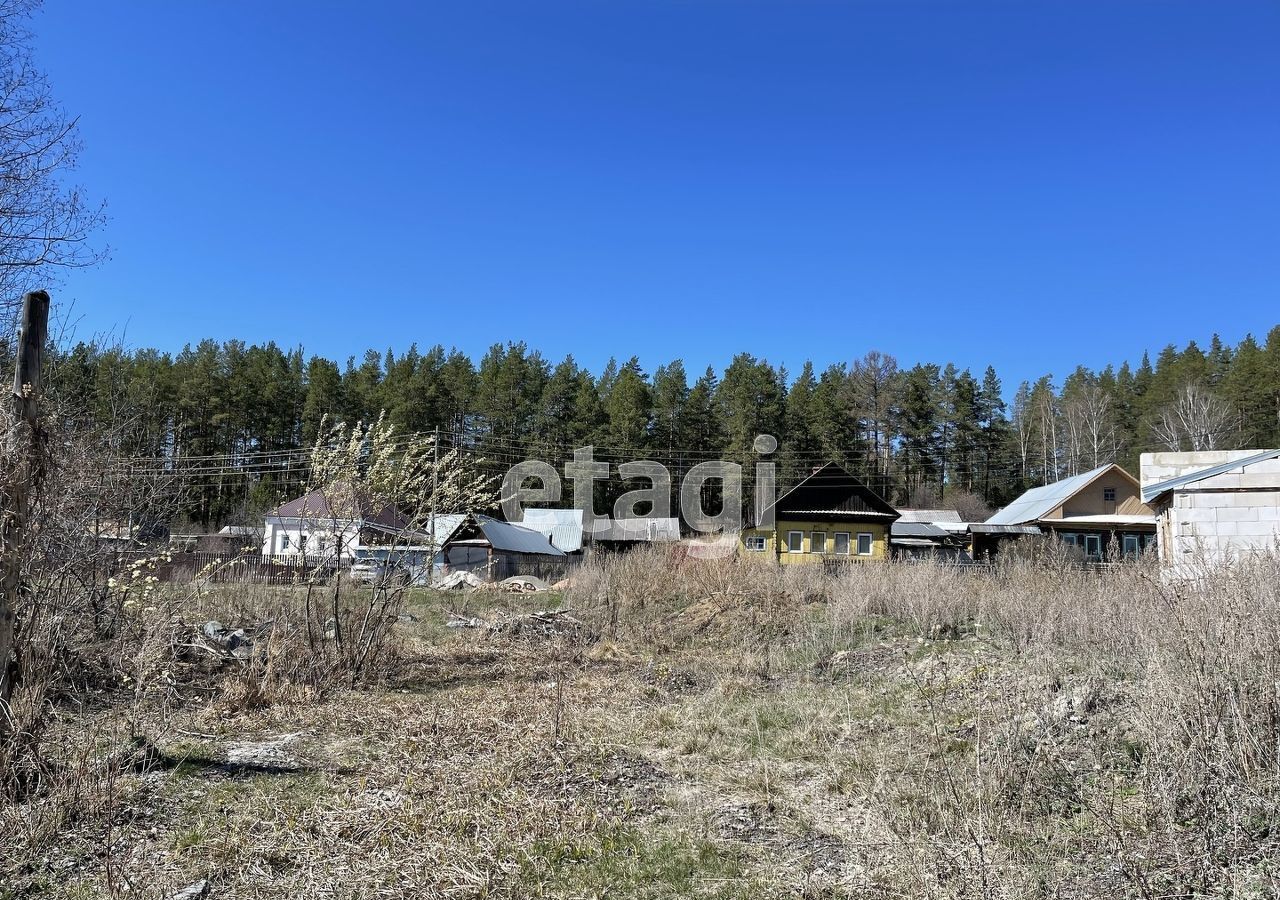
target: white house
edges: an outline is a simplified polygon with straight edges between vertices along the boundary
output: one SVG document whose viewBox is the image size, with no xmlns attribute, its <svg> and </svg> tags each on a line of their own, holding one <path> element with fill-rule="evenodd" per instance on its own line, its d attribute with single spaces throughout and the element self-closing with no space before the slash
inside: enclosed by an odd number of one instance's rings
<svg viewBox="0 0 1280 900">
<path fill-rule="evenodd" d="M 1225 451 L 1168 452 L 1148 453 L 1141 455 L 1142 498 L 1154 508 L 1157 518 L 1157 537 L 1161 562 L 1173 565 L 1198 561 L 1227 561 L 1249 553 L 1280 549 L 1280 450 L 1233 450 Z"/>
<path fill-rule="evenodd" d="M 393 554 L 401 561 L 417 565 L 429 554 L 433 530 L 437 549 L 463 519 L 463 515 L 437 516 L 434 529 L 429 519 L 425 526 L 413 527 L 407 518 L 390 504 L 375 504 L 346 482 L 323 489 L 318 489 L 269 511 L 264 520 L 262 552 L 264 556 L 324 564 L 346 564 L 359 559 L 385 560 Z"/>
</svg>

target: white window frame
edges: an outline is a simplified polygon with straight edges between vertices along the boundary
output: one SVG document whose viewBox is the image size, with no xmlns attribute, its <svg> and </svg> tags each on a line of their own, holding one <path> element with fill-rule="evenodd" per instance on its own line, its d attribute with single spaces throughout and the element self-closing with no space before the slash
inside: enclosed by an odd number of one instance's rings
<svg viewBox="0 0 1280 900">
<path fill-rule="evenodd" d="M 869 532 L 857 532 L 856 556 L 870 556 L 874 555 L 874 534 Z M 867 538 L 867 550 L 863 553 L 862 546 L 863 538 Z"/>
<path fill-rule="evenodd" d="M 1077 540 L 1078 536 L 1074 533 L 1060 533 L 1060 539 L 1066 544 L 1073 547 L 1077 546 Z"/>
<path fill-rule="evenodd" d="M 291 545 L 291 539 L 288 532 L 281 533 L 280 552 L 284 552 L 289 550 Z"/>
<path fill-rule="evenodd" d="M 767 547 L 767 539 L 762 535 L 750 535 L 745 538 L 744 544 L 747 550 L 753 552 L 764 552 Z"/>
<path fill-rule="evenodd" d="M 825 554 L 827 551 L 827 533 L 824 531 L 810 531 L 810 552 L 817 554 Z"/>
<path fill-rule="evenodd" d="M 804 553 L 804 531 L 787 531 L 787 553 Z M 793 544 L 793 537 L 798 538 L 798 547 Z"/>
<path fill-rule="evenodd" d="M 1121 537 L 1122 543 L 1122 556 L 1126 558 L 1137 558 L 1141 552 L 1141 535 L 1125 534 Z"/>
<path fill-rule="evenodd" d="M 833 542 L 833 554 L 845 556 L 851 555 L 851 536 L 850 532 L 835 532 Z M 842 537 L 844 541 L 844 547 L 843 552 L 840 548 L 840 542 Z"/>
</svg>

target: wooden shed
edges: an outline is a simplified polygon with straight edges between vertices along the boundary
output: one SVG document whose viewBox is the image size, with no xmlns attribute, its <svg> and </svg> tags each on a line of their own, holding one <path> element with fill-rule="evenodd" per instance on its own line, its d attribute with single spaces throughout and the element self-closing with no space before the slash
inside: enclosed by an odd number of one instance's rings
<svg viewBox="0 0 1280 900">
<path fill-rule="evenodd" d="M 535 530 L 482 515 L 467 516 L 443 541 L 442 547 L 446 571 L 469 571 L 487 580 L 499 580 L 515 575 L 557 576 L 563 573 L 568 556 L 553 545 L 547 535 Z"/>
</svg>

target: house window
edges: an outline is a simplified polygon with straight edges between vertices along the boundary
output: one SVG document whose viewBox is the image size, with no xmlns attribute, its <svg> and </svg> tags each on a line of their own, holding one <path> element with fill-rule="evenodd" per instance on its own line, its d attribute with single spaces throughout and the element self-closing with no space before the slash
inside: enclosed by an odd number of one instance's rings
<svg viewBox="0 0 1280 900">
<path fill-rule="evenodd" d="M 836 555 L 849 555 L 850 551 L 850 534 L 846 532 L 838 532 L 834 534 L 834 546 L 833 550 Z"/>
<path fill-rule="evenodd" d="M 1100 535 L 1084 535 L 1084 546 L 1086 555 L 1091 559 L 1098 560 L 1102 559 L 1102 547 Z"/>
<path fill-rule="evenodd" d="M 766 537 L 758 535 L 752 535 L 745 538 L 745 546 L 748 551 L 763 552 L 766 548 Z"/>
<path fill-rule="evenodd" d="M 862 556 L 868 556 L 872 555 L 873 549 L 873 535 L 870 533 L 859 533 L 857 536 L 857 555 Z"/>
<path fill-rule="evenodd" d="M 1061 540 L 1066 544 L 1070 546 L 1077 546 L 1077 535 L 1073 533 L 1063 533 L 1061 536 Z"/>
<path fill-rule="evenodd" d="M 789 531 L 787 535 L 787 553 L 803 553 L 803 532 L 799 531 Z"/>
<path fill-rule="evenodd" d="M 1116 502 L 1116 488 L 1104 488 L 1104 502 Z"/>
<path fill-rule="evenodd" d="M 284 551 L 289 549 L 291 545 L 290 536 L 286 533 L 281 535 L 281 550 Z"/>
<path fill-rule="evenodd" d="M 1138 558 L 1140 550 L 1140 537 L 1137 535 L 1131 535 L 1127 534 L 1122 536 L 1122 549 L 1123 555 L 1127 558 Z"/>
<path fill-rule="evenodd" d="M 811 553 L 826 553 L 826 532 L 816 531 L 811 533 Z"/>
</svg>

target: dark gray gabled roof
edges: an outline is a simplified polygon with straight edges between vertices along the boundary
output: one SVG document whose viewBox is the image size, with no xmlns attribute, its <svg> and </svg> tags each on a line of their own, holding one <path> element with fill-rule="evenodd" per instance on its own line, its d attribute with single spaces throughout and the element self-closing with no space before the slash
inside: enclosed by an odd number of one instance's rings
<svg viewBox="0 0 1280 900">
<path fill-rule="evenodd" d="M 547 536 L 537 531 L 482 515 L 472 515 L 459 524 L 443 543 L 445 544 L 479 538 L 488 543 L 493 549 L 505 552 L 563 557 L 565 553 L 554 546 Z"/>
<path fill-rule="evenodd" d="M 772 506 L 776 520 L 823 518 L 838 520 L 893 520 L 898 518 L 898 512 L 863 482 L 833 462 L 829 462 L 815 471 L 777 499 Z"/>
<path fill-rule="evenodd" d="M 1163 481 L 1154 483 L 1142 488 L 1141 495 L 1144 502 L 1150 502 L 1163 494 L 1192 483 L 1222 474 L 1279 456 L 1280 450 L 1265 450 L 1252 455 L 1196 471 Z"/>
</svg>

